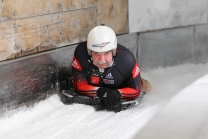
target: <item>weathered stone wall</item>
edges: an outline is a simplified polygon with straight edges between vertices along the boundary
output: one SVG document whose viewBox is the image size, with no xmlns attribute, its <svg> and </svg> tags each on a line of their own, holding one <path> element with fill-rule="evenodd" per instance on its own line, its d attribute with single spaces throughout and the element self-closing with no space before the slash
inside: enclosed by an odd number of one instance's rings
<svg viewBox="0 0 208 139">
<path fill-rule="evenodd" d="M 77 43 L 81 42 L 86 40 L 86 37 L 90 29 L 97 25 L 103 23 L 113 28 L 116 34 L 121 34 L 128 33 L 128 1 L 124 0 L 56 0 L 2 0 L 0 3 L 0 61 L 37 53 L 43 51 Z"/>
</svg>

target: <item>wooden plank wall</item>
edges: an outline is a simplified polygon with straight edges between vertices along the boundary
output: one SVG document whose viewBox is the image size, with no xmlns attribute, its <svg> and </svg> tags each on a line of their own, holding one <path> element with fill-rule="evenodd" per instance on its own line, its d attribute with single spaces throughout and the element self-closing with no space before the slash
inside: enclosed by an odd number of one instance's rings
<svg viewBox="0 0 208 139">
<path fill-rule="evenodd" d="M 88 33 L 93 27 L 102 23 L 113 28 L 117 35 L 127 33 L 129 32 L 128 27 L 128 0 L 1 0 L 0 3 L 0 61 L 14 58 L 36 53 L 43 51 L 77 43 L 85 41 Z"/>
</svg>

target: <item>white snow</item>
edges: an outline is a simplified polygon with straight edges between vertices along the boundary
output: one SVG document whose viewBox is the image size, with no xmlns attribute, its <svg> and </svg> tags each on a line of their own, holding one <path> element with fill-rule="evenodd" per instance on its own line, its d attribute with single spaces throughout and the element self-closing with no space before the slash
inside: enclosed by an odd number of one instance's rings
<svg viewBox="0 0 208 139">
<path fill-rule="evenodd" d="M 170 101 L 160 110 L 157 113 L 151 120 L 137 135 L 134 139 L 155 139 L 153 138 L 160 139 L 196 139 L 208 139 L 208 100 L 207 102 L 208 94 L 208 73 L 206 75 L 195 81 L 190 85 L 181 90 L 176 96 L 172 97 Z"/>
<path fill-rule="evenodd" d="M 58 139 L 83 139 L 129 139 L 135 136 L 155 114 L 165 104 L 175 95 L 181 90 L 197 79 L 208 73 L 208 64 L 186 64 L 178 66 L 165 68 L 154 69 L 147 72 L 142 72 L 142 77 L 150 81 L 154 89 L 149 93 L 145 95 L 141 103 L 136 107 L 117 113 L 106 111 L 95 111 L 93 107 L 81 104 L 63 105 L 58 96 L 54 95 L 45 100 L 38 103 L 33 107 L 23 109 L 10 116 L 0 118 L 0 139 L 14 139 L 18 138 L 25 139 Z"/>
</svg>

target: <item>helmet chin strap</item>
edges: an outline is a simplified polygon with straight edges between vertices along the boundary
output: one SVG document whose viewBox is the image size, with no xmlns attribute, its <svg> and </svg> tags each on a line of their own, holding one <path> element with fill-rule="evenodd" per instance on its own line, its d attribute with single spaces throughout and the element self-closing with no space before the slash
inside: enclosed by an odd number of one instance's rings
<svg viewBox="0 0 208 139">
<path fill-rule="evenodd" d="M 88 54 L 91 58 L 92 52 L 92 50 L 88 49 L 87 48 Z"/>
<path fill-rule="evenodd" d="M 115 57 L 117 53 L 117 48 L 113 50 L 112 51 L 113 57 Z"/>
</svg>

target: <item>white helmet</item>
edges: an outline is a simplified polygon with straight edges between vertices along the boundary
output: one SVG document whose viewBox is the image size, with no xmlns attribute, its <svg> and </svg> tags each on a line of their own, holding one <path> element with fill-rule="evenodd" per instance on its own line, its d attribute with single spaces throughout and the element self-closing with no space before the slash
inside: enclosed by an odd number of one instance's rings
<svg viewBox="0 0 208 139">
<path fill-rule="evenodd" d="M 98 52 L 106 52 L 111 50 L 113 51 L 113 55 L 115 55 L 117 46 L 117 40 L 115 32 L 110 28 L 106 26 L 102 25 L 100 26 L 95 27 L 89 32 L 87 40 L 87 46 L 89 55 L 91 55 L 91 51 Z"/>
</svg>

